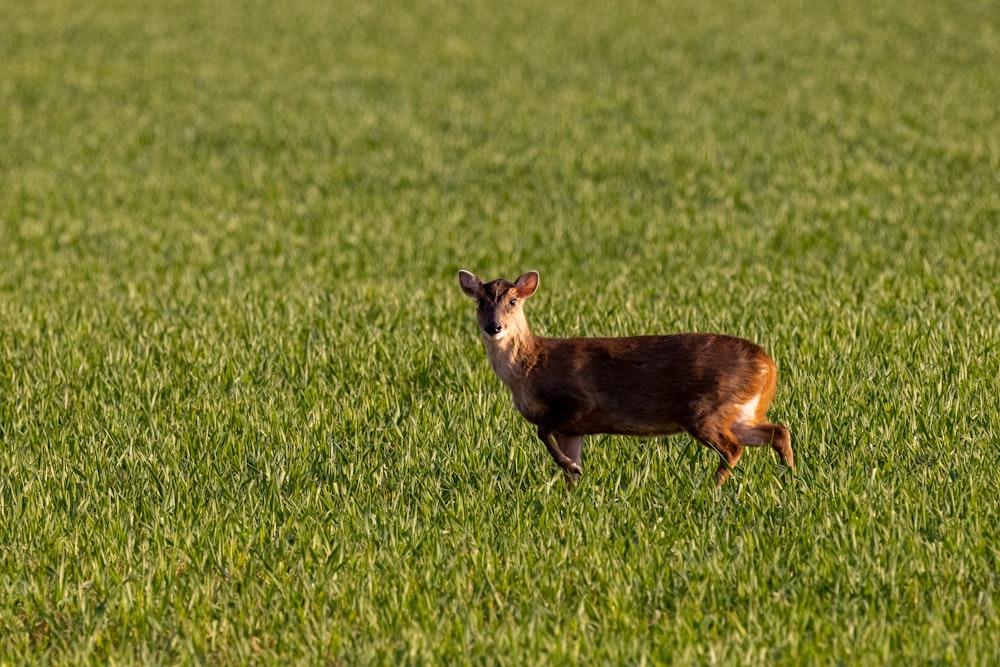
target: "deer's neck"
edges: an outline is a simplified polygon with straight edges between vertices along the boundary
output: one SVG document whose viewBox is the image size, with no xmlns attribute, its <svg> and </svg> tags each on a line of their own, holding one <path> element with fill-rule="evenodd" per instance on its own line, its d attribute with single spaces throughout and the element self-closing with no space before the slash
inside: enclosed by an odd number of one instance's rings
<svg viewBox="0 0 1000 667">
<path fill-rule="evenodd" d="M 535 338 L 526 327 L 511 330 L 497 340 L 484 336 L 484 343 L 491 366 L 494 371 L 507 387 L 514 391 L 521 385 L 536 362 L 537 355 Z"/>
</svg>

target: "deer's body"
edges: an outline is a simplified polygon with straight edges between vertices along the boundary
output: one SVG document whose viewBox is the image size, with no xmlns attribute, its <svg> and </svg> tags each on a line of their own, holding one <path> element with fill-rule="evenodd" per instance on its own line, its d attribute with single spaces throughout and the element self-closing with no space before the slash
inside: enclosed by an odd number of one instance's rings
<svg viewBox="0 0 1000 667">
<path fill-rule="evenodd" d="M 516 409 L 538 428 L 539 437 L 572 483 L 581 475 L 583 436 L 598 433 L 641 436 L 669 435 L 683 431 L 718 452 L 723 459 L 716 472 L 716 484 L 721 484 L 738 461 L 744 446 L 772 446 L 789 466 L 794 465 L 789 432 L 784 426 L 768 423 L 765 416 L 777 385 L 776 365 L 758 345 L 740 338 L 700 333 L 614 338 L 548 338 L 531 335 L 520 304 L 538 288 L 538 273 L 525 273 L 515 284 L 501 279 L 485 284 L 468 271 L 459 272 L 463 291 L 479 301 L 478 317 L 490 365 L 511 392 Z"/>
</svg>

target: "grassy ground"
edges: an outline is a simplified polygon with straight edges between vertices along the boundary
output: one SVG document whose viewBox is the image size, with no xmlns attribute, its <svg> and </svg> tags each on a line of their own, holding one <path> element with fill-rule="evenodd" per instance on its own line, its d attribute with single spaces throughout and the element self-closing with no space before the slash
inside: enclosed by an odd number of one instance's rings
<svg viewBox="0 0 1000 667">
<path fill-rule="evenodd" d="M 1000 443 L 1000 259 L 1000 15 L 994 3 L 648 2 L 182 3 L 43 0 L 0 7 L 0 444 L 0 663 L 119 664 L 133 663 L 850 664 L 995 664 L 1000 657 L 1000 508 L 995 453 Z M 490 278 L 538 268 L 542 286 L 526 309 L 536 332 L 552 335 L 615 335 L 692 330 L 727 332 L 760 341 L 778 361 L 783 376 L 771 417 L 791 427 L 799 468 L 793 478 L 766 451 L 749 451 L 723 490 L 712 489 L 713 454 L 681 436 L 662 441 L 597 437 L 585 449 L 585 480 L 572 494 L 488 367 L 455 272 L 461 267 Z"/>
</svg>

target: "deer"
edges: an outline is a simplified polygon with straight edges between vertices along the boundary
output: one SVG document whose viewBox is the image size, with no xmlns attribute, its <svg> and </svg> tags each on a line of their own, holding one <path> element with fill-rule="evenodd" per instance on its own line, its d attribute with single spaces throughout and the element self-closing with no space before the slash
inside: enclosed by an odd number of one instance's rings
<svg viewBox="0 0 1000 667">
<path fill-rule="evenodd" d="M 713 477 L 718 489 L 740 460 L 744 447 L 771 447 L 789 469 L 795 469 L 790 432 L 785 426 L 767 421 L 766 415 L 777 387 L 777 365 L 759 345 L 745 339 L 713 333 L 686 333 L 621 337 L 542 337 L 531 334 L 522 306 L 539 288 L 539 272 L 527 271 L 512 283 L 502 278 L 485 283 L 474 274 L 463 269 L 457 274 L 463 293 L 477 301 L 477 321 L 491 368 L 510 392 L 517 412 L 537 428 L 537 435 L 564 474 L 567 487 L 572 490 L 582 476 L 582 454 L 585 436 L 599 434 L 647 437 L 662 437 L 684 432 L 722 457 Z"/>
</svg>

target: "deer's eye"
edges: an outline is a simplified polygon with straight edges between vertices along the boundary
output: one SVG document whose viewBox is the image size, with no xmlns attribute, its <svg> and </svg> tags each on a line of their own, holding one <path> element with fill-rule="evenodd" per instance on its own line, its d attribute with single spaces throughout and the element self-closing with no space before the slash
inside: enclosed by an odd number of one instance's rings
<svg viewBox="0 0 1000 667">
<path fill-rule="evenodd" d="M 517 300 L 512 298 L 511 300 L 510 298 L 509 305 L 512 307 L 516 305 L 517 301 Z"/>
</svg>

